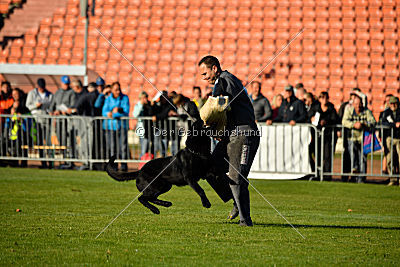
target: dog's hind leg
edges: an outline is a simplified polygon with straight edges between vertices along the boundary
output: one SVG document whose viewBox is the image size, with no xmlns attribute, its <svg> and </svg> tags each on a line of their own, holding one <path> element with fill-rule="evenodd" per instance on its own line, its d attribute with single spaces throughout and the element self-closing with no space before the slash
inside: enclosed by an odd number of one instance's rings
<svg viewBox="0 0 400 267">
<path fill-rule="evenodd" d="M 172 206 L 172 202 L 160 200 L 158 199 L 154 199 L 152 200 L 148 200 L 153 203 L 161 206 L 168 207 Z"/>
<path fill-rule="evenodd" d="M 143 195 L 141 195 L 138 199 L 141 204 L 142 202 L 142 206 L 143 205 L 147 208 L 151 210 L 154 214 L 160 214 L 160 212 L 158 208 L 148 202 L 153 200 L 147 196 Z"/>
</svg>

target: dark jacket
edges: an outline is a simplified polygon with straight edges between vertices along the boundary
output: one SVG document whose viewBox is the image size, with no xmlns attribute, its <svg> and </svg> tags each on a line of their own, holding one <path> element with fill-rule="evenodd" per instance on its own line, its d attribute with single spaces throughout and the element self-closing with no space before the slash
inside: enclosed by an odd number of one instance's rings
<svg viewBox="0 0 400 267">
<path fill-rule="evenodd" d="M 278 115 L 274 120 L 274 122 L 289 122 L 293 120 L 297 123 L 299 123 L 306 122 L 307 118 L 307 114 L 304 103 L 298 99 L 294 96 L 291 96 L 291 100 L 290 103 L 285 99 L 279 109 Z"/>
<path fill-rule="evenodd" d="M 400 137 L 400 128 L 396 128 L 395 124 L 397 123 L 395 122 L 400 122 L 400 108 L 399 108 L 394 112 L 389 108 L 384 111 L 382 115 L 382 125 L 391 127 L 392 129 L 393 127 L 393 138 L 399 139 Z M 385 136 L 389 137 L 391 135 L 390 131 L 385 131 Z"/>
<path fill-rule="evenodd" d="M 236 77 L 227 71 L 223 71 L 220 75 L 215 85 L 214 86 L 212 95 L 215 97 L 221 95 L 229 97 L 229 101 L 233 101 L 230 104 L 230 109 L 227 113 L 227 129 L 233 129 L 237 126 L 244 125 L 248 125 L 256 130 L 257 128 L 255 121 L 254 109 L 249 97 L 240 80 Z"/>
<path fill-rule="evenodd" d="M 319 125 L 323 120 L 327 123 L 324 125 L 329 126 L 339 124 L 341 123 L 339 117 L 333 104 L 329 102 L 328 103 L 328 109 L 324 112 L 322 111 L 321 106 L 320 104 L 318 107 L 317 113 L 318 111 L 320 114 Z"/>
<path fill-rule="evenodd" d="M 77 97 L 76 101 L 74 105 L 74 108 L 76 108 L 79 115 L 86 116 L 90 116 L 92 117 L 97 116 L 101 116 L 101 109 L 97 108 L 95 108 L 94 104 L 99 94 L 97 90 L 94 91 L 89 93 L 87 92 L 83 94 L 78 98 Z"/>
<path fill-rule="evenodd" d="M 171 133 L 170 129 L 175 129 L 175 122 L 170 122 L 167 120 L 169 115 L 168 116 L 169 111 L 173 110 L 173 108 L 170 103 L 169 104 L 166 100 L 165 102 L 159 102 L 153 106 L 153 113 L 155 117 L 156 115 L 156 122 L 154 123 L 155 131 L 165 130 L 167 131 L 167 135 L 162 135 L 162 138 L 165 139 L 170 137 L 170 133 Z"/>
<path fill-rule="evenodd" d="M 269 102 L 267 98 L 260 93 L 259 94 L 256 99 L 252 99 L 253 102 L 252 102 L 254 110 L 255 118 L 258 122 L 264 122 L 272 118 L 272 110 Z"/>
</svg>

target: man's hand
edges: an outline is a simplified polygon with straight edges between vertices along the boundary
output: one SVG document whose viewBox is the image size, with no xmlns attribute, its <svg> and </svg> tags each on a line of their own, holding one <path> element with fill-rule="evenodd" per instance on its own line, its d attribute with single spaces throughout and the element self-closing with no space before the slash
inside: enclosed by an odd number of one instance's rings
<svg viewBox="0 0 400 267">
<path fill-rule="evenodd" d="M 36 106 L 38 108 L 40 108 L 42 105 L 42 103 L 37 103 Z"/>
<path fill-rule="evenodd" d="M 336 132 L 338 133 L 337 134 L 337 135 L 339 139 L 342 135 L 342 132 L 340 130 Z"/>
<path fill-rule="evenodd" d="M 108 118 L 112 118 L 112 114 L 114 114 L 112 112 L 108 112 L 107 115 Z"/>
<path fill-rule="evenodd" d="M 119 108 L 118 107 L 114 107 L 116 108 L 113 108 L 112 113 L 118 113 L 119 112 Z"/>
<path fill-rule="evenodd" d="M 272 120 L 267 120 L 266 123 L 266 125 L 272 125 Z"/>
<path fill-rule="evenodd" d="M 56 115 L 54 116 L 60 115 L 60 111 L 58 110 L 55 111 L 51 114 L 54 115 Z"/>
<path fill-rule="evenodd" d="M 71 114 L 73 110 L 70 108 L 68 108 L 66 112 L 67 114 Z"/>
<path fill-rule="evenodd" d="M 396 128 L 399 128 L 400 126 L 400 122 L 396 122 L 396 125 L 395 123 Z"/>
<path fill-rule="evenodd" d="M 175 110 L 171 110 L 168 112 L 168 116 L 177 116 L 178 115 L 177 112 L 173 111 Z"/>
<path fill-rule="evenodd" d="M 152 116 L 152 120 L 154 123 L 157 119 L 157 117 L 156 116 Z"/>
<path fill-rule="evenodd" d="M 320 123 L 321 126 L 325 126 L 327 124 L 325 120 L 321 120 Z"/>
<path fill-rule="evenodd" d="M 296 121 L 292 120 L 289 122 L 289 125 L 294 126 L 296 123 Z"/>
<path fill-rule="evenodd" d="M 361 129 L 362 125 L 361 122 L 355 122 L 354 124 L 354 128 L 358 130 Z"/>
</svg>

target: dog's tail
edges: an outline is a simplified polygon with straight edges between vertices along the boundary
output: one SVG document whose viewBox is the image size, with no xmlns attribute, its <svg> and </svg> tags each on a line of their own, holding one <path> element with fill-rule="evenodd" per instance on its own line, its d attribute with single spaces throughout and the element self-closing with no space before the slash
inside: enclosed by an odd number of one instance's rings
<svg viewBox="0 0 400 267">
<path fill-rule="evenodd" d="M 112 177 L 114 180 L 121 181 L 119 182 L 124 181 L 135 180 L 137 177 L 139 173 L 139 171 L 131 172 L 120 172 L 116 170 L 113 168 L 115 159 L 116 159 L 116 156 L 115 155 L 111 157 L 106 167 L 106 171 L 110 177 Z"/>
</svg>

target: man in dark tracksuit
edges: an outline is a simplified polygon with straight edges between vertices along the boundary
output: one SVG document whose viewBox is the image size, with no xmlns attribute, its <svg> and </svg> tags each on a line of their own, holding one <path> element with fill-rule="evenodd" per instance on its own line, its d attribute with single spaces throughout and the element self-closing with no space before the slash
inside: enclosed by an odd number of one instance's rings
<svg viewBox="0 0 400 267">
<path fill-rule="evenodd" d="M 240 226 L 253 226 L 250 214 L 250 203 L 247 177 L 260 142 L 260 138 L 257 126 L 255 122 L 254 110 L 250 99 L 241 82 L 233 75 L 226 71 L 222 71 L 218 59 L 212 56 L 207 56 L 199 61 L 199 70 L 203 80 L 214 86 L 212 96 L 228 96 L 230 101 L 230 109 L 227 113 L 227 127 L 229 131 L 229 135 L 223 137 L 214 150 L 213 156 L 224 169 L 229 170 L 230 186 L 234 199 L 234 207 L 229 216 L 230 220 L 240 215 Z M 225 161 L 229 160 L 229 165 Z"/>
</svg>

